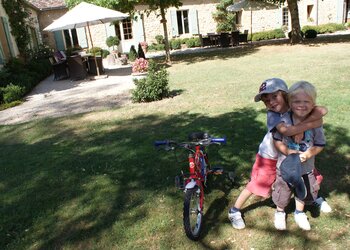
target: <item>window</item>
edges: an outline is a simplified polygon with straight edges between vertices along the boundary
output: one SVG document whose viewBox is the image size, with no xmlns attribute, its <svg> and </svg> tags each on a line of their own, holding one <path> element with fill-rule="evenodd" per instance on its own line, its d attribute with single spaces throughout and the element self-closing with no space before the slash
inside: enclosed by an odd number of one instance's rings
<svg viewBox="0 0 350 250">
<path fill-rule="evenodd" d="M 312 15 L 313 5 L 307 5 L 307 18 L 310 19 Z"/>
<path fill-rule="evenodd" d="M 188 10 L 181 10 L 176 12 L 177 18 L 178 31 L 179 35 L 184 34 L 185 34 L 189 33 L 189 29 L 188 14 Z"/>
<path fill-rule="evenodd" d="M 66 44 L 67 49 L 68 48 L 77 47 L 79 46 L 79 43 L 76 29 L 73 29 L 69 30 L 65 30 L 63 31 Z"/>
<path fill-rule="evenodd" d="M 241 23 L 242 15 L 242 11 L 238 11 L 237 13 L 236 11 L 235 20 L 236 24 L 240 25 Z"/>
<path fill-rule="evenodd" d="M 32 49 L 38 49 L 38 40 L 35 28 L 31 27 L 29 27 L 30 37 Z"/>
<path fill-rule="evenodd" d="M 122 22 L 124 37 L 125 40 L 128 40 L 133 38 L 132 33 L 132 23 L 130 18 L 128 18 L 122 21 Z"/>
<path fill-rule="evenodd" d="M 285 6 L 282 10 L 282 25 L 288 26 L 288 14 L 289 14 L 287 6 L 286 8 Z"/>
</svg>

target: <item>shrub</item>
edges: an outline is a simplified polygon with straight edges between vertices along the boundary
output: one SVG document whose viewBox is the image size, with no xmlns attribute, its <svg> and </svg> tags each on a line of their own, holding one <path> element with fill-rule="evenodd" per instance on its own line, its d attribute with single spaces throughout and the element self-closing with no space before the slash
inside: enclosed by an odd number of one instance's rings
<svg viewBox="0 0 350 250">
<path fill-rule="evenodd" d="M 92 53 L 90 54 L 97 56 L 101 56 L 101 51 L 103 50 L 99 47 L 94 47 L 90 49 L 89 48 L 88 53 Z"/>
<path fill-rule="evenodd" d="M 303 26 L 302 31 L 305 32 L 308 30 L 314 30 L 319 34 L 329 33 L 333 33 L 336 31 L 343 30 L 347 29 L 346 28 L 344 24 L 328 23 L 329 24 L 324 24 L 316 26 L 312 26 L 310 25 Z"/>
<path fill-rule="evenodd" d="M 182 40 L 180 39 L 173 39 L 170 41 L 170 45 L 171 49 L 179 49 L 181 48 Z"/>
<path fill-rule="evenodd" d="M 137 53 L 134 45 L 133 44 L 130 48 L 130 50 L 128 56 L 130 61 L 135 61 L 137 57 Z"/>
<path fill-rule="evenodd" d="M 164 39 L 163 35 L 156 35 L 155 38 L 158 44 L 164 44 Z"/>
<path fill-rule="evenodd" d="M 120 43 L 120 41 L 118 37 L 116 36 L 109 36 L 106 40 L 106 45 L 109 47 L 113 47 L 113 51 L 114 50 L 114 46 L 118 46 Z"/>
<path fill-rule="evenodd" d="M 196 43 L 194 38 L 191 38 L 187 40 L 186 43 L 186 44 L 188 48 L 192 48 L 195 47 Z"/>
<path fill-rule="evenodd" d="M 14 101 L 17 101 L 21 99 L 25 92 L 25 91 L 24 87 L 19 87 L 21 86 L 14 85 L 11 83 L 1 90 L 3 97 L 3 101 L 6 103 L 10 103 Z"/>
<path fill-rule="evenodd" d="M 266 40 L 273 39 L 281 38 L 285 38 L 285 35 L 282 29 L 277 29 L 273 30 L 265 31 L 253 33 L 252 37 L 252 41 Z"/>
<path fill-rule="evenodd" d="M 303 37 L 304 39 L 304 32 L 302 31 L 300 31 L 302 39 Z M 288 32 L 288 37 L 290 40 L 291 36 L 291 32 L 292 31 Z"/>
<path fill-rule="evenodd" d="M 136 59 L 132 66 L 132 72 L 135 73 L 140 73 L 147 72 L 148 68 L 148 61 L 146 59 L 142 58 L 137 58 L 139 59 Z"/>
<path fill-rule="evenodd" d="M 150 60 L 148 71 L 148 74 L 146 78 L 138 79 L 134 79 L 134 83 L 137 87 L 132 92 L 132 98 L 133 102 L 149 102 L 159 100 L 169 96 L 169 89 L 168 85 L 169 81 L 168 77 L 168 73 L 164 67 L 158 68 L 157 64 L 152 60 Z"/>
<path fill-rule="evenodd" d="M 138 45 L 138 53 L 137 51 L 138 55 L 138 58 L 144 58 L 145 60 L 145 54 L 141 44 L 140 42 Z"/>
<path fill-rule="evenodd" d="M 317 36 L 317 31 L 313 29 L 309 29 L 305 31 L 305 38 L 311 39 L 309 38 L 316 38 Z"/>
<path fill-rule="evenodd" d="M 161 51 L 165 50 L 165 45 L 163 44 L 152 44 L 149 46 L 149 50 L 154 51 Z"/>
</svg>

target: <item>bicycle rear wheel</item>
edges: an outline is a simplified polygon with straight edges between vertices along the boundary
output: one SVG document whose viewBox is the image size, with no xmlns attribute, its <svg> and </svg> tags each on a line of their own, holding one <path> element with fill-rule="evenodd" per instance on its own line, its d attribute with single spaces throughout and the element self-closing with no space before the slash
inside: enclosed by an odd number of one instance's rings
<svg viewBox="0 0 350 250">
<path fill-rule="evenodd" d="M 192 240 L 198 240 L 199 238 L 202 225 L 203 217 L 203 213 L 200 200 L 201 200 L 203 194 L 202 193 L 200 189 L 196 186 L 195 188 L 189 189 L 186 190 L 184 201 L 183 216 L 184 229 L 187 236 L 189 238 Z"/>
</svg>

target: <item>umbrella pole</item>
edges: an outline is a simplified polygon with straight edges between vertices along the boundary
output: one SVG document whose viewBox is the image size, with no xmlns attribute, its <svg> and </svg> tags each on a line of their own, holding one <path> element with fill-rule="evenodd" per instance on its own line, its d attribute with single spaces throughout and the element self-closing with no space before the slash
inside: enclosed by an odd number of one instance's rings
<svg viewBox="0 0 350 250">
<path fill-rule="evenodd" d="M 94 59 L 97 72 L 97 76 L 100 76 L 99 68 L 97 62 L 96 55 L 94 52 Z M 93 43 L 90 30 L 89 23 L 87 23 L 88 31 L 91 44 L 92 48 L 93 48 Z M 102 55 L 101 56 L 102 58 Z"/>
</svg>

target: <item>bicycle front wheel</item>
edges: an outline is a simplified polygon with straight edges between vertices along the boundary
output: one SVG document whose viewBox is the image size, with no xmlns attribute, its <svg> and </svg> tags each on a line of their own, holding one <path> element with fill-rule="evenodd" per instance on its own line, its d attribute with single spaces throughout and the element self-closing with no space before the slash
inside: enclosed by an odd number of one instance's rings
<svg viewBox="0 0 350 250">
<path fill-rule="evenodd" d="M 187 189 L 185 193 L 183 213 L 183 217 L 184 229 L 187 236 L 189 238 L 192 240 L 197 240 L 199 239 L 202 223 L 203 217 L 203 213 L 201 205 L 201 196 L 203 195 L 200 189 L 197 186 L 191 189 Z"/>
</svg>

